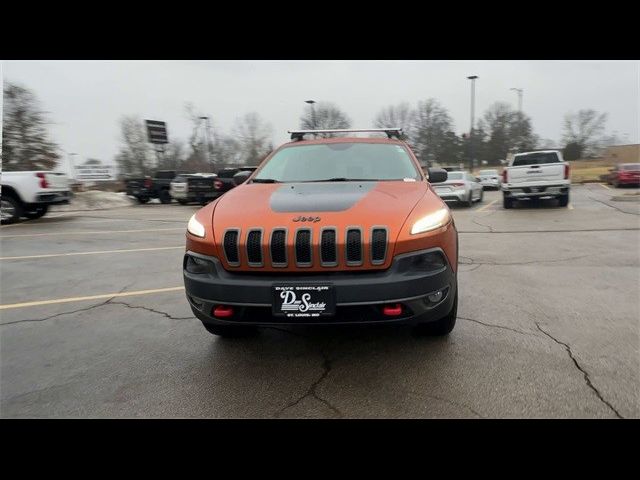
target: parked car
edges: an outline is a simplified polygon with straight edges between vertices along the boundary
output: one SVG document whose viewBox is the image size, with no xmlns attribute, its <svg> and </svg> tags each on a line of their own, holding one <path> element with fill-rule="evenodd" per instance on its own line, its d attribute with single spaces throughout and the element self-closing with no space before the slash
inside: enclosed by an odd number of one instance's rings
<svg viewBox="0 0 640 480">
<path fill-rule="evenodd" d="M 216 180 L 214 182 L 214 187 L 217 193 L 221 195 L 237 186 L 238 179 L 234 177 L 241 172 L 251 172 L 255 171 L 257 167 L 236 167 L 234 168 L 225 168 L 218 171 Z"/>
<path fill-rule="evenodd" d="M 610 172 L 607 178 L 607 183 L 617 188 L 621 186 L 631 185 L 640 186 L 640 163 L 625 163 L 623 164 L 619 164 L 609 171 Z"/>
<path fill-rule="evenodd" d="M 5 171 L 0 174 L 1 192 L 1 223 L 8 224 L 18 222 L 22 216 L 31 219 L 36 219 L 45 215 L 51 205 L 68 203 L 72 195 L 69 185 L 68 177 L 63 173 L 48 171 Z"/>
<path fill-rule="evenodd" d="M 151 177 L 145 177 L 126 179 L 126 191 L 127 195 L 135 197 L 139 202 L 144 204 L 155 198 L 159 198 L 162 204 L 167 204 L 171 202 L 170 183 L 177 175 L 188 174 L 189 172 L 170 170 L 159 170 Z"/>
<path fill-rule="evenodd" d="M 527 200 L 549 198 L 558 198 L 560 206 L 566 207 L 569 203 L 570 181 L 569 172 L 570 168 L 568 163 L 563 160 L 562 153 L 557 150 L 542 150 L 515 154 L 507 167 L 504 168 L 501 188 L 503 193 L 503 205 L 505 209 L 512 208 L 514 200 Z"/>
<path fill-rule="evenodd" d="M 435 192 L 446 202 L 453 202 L 460 203 L 468 207 L 472 206 L 474 202 L 483 202 L 483 188 L 478 179 L 469 172 L 461 171 L 449 171 L 447 181 L 441 183 L 434 187 Z"/>
<path fill-rule="evenodd" d="M 458 234 L 449 208 L 433 191 L 429 184 L 447 180 L 447 171 L 430 168 L 426 176 L 410 147 L 399 138 L 401 129 L 388 130 L 389 138 L 352 138 L 346 137 L 303 139 L 307 131 L 291 132 L 293 141 L 273 151 L 246 181 L 195 213 L 188 222 L 183 272 L 187 299 L 195 315 L 210 333 L 225 336 L 241 335 L 260 325 L 280 325 L 360 323 L 403 323 L 414 325 L 419 334 L 447 335 L 455 326 L 457 306 Z M 321 130 L 311 133 L 332 133 L 336 131 Z"/>
<path fill-rule="evenodd" d="M 498 170 L 492 169 L 490 170 L 480 170 L 478 175 L 481 184 L 484 189 L 489 189 L 500 190 L 500 175 Z"/>
<path fill-rule="evenodd" d="M 221 194 L 214 189 L 214 182 L 217 177 L 216 173 L 197 173 L 193 174 L 181 174 L 176 176 L 170 183 L 170 192 L 171 198 L 175 199 L 182 205 L 195 202 L 203 205 L 216 198 Z"/>
</svg>

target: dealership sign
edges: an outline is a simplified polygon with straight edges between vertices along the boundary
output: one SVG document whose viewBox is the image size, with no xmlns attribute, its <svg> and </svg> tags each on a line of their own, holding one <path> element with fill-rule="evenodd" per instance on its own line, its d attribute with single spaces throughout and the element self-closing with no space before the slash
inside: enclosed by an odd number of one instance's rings
<svg viewBox="0 0 640 480">
<path fill-rule="evenodd" d="M 75 178 L 80 181 L 110 181 L 115 180 L 115 171 L 113 165 L 83 165 L 81 166 L 76 166 L 75 171 Z"/>
</svg>

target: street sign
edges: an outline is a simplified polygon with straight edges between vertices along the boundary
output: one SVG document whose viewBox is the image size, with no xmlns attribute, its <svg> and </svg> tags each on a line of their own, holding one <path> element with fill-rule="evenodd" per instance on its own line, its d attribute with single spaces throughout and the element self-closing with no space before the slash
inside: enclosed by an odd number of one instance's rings
<svg viewBox="0 0 640 480">
<path fill-rule="evenodd" d="M 103 181 L 111 181 L 116 179 L 114 167 L 113 165 L 91 164 L 93 165 L 83 165 L 75 167 L 75 179 L 82 182 Z"/>
<path fill-rule="evenodd" d="M 168 144 L 168 136 L 166 128 L 166 123 L 161 121 L 149 120 L 145 120 L 148 135 L 148 139 L 149 143 L 156 144 Z"/>
</svg>

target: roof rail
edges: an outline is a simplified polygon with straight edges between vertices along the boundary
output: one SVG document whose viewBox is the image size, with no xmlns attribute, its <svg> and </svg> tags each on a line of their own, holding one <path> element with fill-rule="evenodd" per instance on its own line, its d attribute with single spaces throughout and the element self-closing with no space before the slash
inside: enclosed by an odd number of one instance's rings
<svg viewBox="0 0 640 480">
<path fill-rule="evenodd" d="M 312 130 L 292 130 L 288 131 L 292 140 L 299 141 L 303 140 L 304 135 L 309 134 L 318 135 L 316 134 L 335 133 L 368 133 L 366 132 L 385 133 L 389 139 L 390 138 L 395 137 L 399 139 L 403 136 L 403 132 L 402 128 L 376 128 L 372 129 L 334 129 Z"/>
</svg>

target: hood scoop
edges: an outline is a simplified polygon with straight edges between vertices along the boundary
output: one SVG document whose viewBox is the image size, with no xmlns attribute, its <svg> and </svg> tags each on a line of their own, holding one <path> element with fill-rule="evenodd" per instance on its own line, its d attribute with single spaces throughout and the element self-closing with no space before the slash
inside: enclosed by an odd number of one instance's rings
<svg viewBox="0 0 640 480">
<path fill-rule="evenodd" d="M 273 211 L 282 213 L 289 212 L 333 212 L 344 211 L 350 208 L 367 195 L 370 191 L 376 187 L 377 182 L 344 182 L 321 183 L 299 183 L 281 186 L 271 194 L 270 206 Z"/>
</svg>

